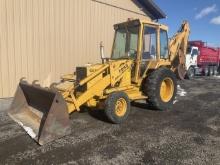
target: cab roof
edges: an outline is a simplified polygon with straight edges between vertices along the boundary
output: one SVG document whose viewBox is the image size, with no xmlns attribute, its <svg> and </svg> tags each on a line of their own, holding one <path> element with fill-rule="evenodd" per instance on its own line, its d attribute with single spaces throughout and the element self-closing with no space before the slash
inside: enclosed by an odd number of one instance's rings
<svg viewBox="0 0 220 165">
<path fill-rule="evenodd" d="M 137 26 L 143 24 L 147 24 L 153 26 L 160 27 L 160 28 L 168 31 L 168 27 L 166 25 L 160 24 L 160 23 L 145 19 L 135 19 L 133 20 L 129 19 L 125 22 L 119 23 L 120 24 L 115 24 L 114 27 L 116 29 L 119 27 L 127 25 L 128 27 L 129 25 L 132 26 L 136 25 Z"/>
</svg>

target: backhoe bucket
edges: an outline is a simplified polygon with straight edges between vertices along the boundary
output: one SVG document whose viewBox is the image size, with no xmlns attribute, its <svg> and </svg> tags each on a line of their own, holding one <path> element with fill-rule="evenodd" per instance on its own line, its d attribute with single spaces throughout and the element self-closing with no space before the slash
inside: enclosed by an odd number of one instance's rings
<svg viewBox="0 0 220 165">
<path fill-rule="evenodd" d="M 37 85 L 31 85 L 25 82 L 20 82 L 15 95 L 14 99 L 10 108 L 8 111 L 9 116 L 16 122 L 25 129 L 28 134 L 41 145 L 49 142 L 64 136 L 70 133 L 70 124 L 68 111 L 66 103 L 61 94 L 55 90 L 43 88 Z"/>
</svg>

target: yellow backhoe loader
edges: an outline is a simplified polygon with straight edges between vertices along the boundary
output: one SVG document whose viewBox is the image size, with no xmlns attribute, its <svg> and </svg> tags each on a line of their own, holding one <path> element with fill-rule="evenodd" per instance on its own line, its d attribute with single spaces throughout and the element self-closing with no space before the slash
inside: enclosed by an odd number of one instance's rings
<svg viewBox="0 0 220 165">
<path fill-rule="evenodd" d="M 184 79 L 185 73 L 185 57 L 188 39 L 190 31 L 189 25 L 185 20 L 182 24 L 180 30 L 176 33 L 174 37 L 169 40 L 167 35 L 168 27 L 155 22 L 143 20 L 129 20 L 126 22 L 114 25 L 115 34 L 111 58 L 103 58 L 103 46 L 101 46 L 102 63 L 98 64 L 90 64 L 76 68 L 75 74 L 66 75 L 61 77 L 60 83 L 51 85 L 51 88 L 44 88 L 34 82 L 30 84 L 24 80 L 20 81 L 13 101 L 8 113 L 10 117 L 25 129 L 27 133 L 41 145 L 61 137 L 70 133 L 70 125 L 69 114 L 75 111 L 79 111 L 82 106 L 94 107 L 103 109 L 110 122 L 115 123 L 122 123 L 128 117 L 130 110 L 130 102 L 137 100 L 144 100 L 156 109 L 161 110 L 169 109 L 173 104 L 177 89 L 176 78 Z"/>
</svg>

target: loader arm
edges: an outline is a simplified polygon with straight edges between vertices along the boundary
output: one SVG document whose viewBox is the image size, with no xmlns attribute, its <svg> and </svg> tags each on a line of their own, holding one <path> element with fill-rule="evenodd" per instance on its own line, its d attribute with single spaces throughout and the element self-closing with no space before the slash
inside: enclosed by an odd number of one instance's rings
<svg viewBox="0 0 220 165">
<path fill-rule="evenodd" d="M 185 66 L 185 62 L 188 40 L 190 32 L 190 30 L 189 23 L 186 21 L 184 21 L 181 26 L 179 31 L 170 39 L 169 46 L 169 56 L 171 64 L 171 67 L 173 71 L 178 71 L 178 74 L 179 78 L 184 79 L 186 70 Z"/>
</svg>

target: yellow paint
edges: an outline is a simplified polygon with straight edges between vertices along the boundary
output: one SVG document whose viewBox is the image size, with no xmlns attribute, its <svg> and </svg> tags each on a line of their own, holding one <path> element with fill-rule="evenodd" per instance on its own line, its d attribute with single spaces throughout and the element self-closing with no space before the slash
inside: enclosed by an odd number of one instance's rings
<svg viewBox="0 0 220 165">
<path fill-rule="evenodd" d="M 140 64 L 142 59 L 141 55 L 142 57 L 142 50 L 143 40 L 143 36 L 144 32 L 143 31 L 144 27 L 144 23 L 141 23 L 140 26 L 139 30 L 138 47 L 137 58 L 135 62 L 135 74 L 133 78 L 133 82 L 138 83 L 138 80 L 140 75 L 139 71 L 140 73 Z"/>
<path fill-rule="evenodd" d="M 120 87 L 112 88 L 104 90 L 104 94 L 109 94 L 114 92 L 123 91 L 127 91 L 134 88 L 134 86 L 126 86 L 124 87 Z"/>
<path fill-rule="evenodd" d="M 130 78 L 131 80 L 131 68 L 132 60 L 114 60 L 116 61 L 112 61 L 108 64 L 110 64 L 111 83 L 111 86 L 114 87 L 117 82 L 120 81 L 121 81 L 121 84 L 119 85 L 124 86 L 122 85 L 127 86 L 131 84 Z"/>
<path fill-rule="evenodd" d="M 134 88 L 128 89 L 124 91 L 128 96 L 130 99 L 131 100 L 136 100 L 147 99 L 147 96 L 143 94 L 144 93 L 140 90 L 140 86 L 135 86 Z"/>
<path fill-rule="evenodd" d="M 94 66 L 95 68 L 94 70 L 88 70 L 92 73 L 91 74 L 87 76 L 87 77 L 80 81 L 79 85 L 81 85 L 81 86 L 87 83 L 88 81 L 88 84 L 91 83 L 93 84 L 95 80 L 93 79 L 96 79 L 98 75 L 100 75 L 103 71 L 109 67 L 109 65 L 105 64 L 103 65 L 99 64 L 99 69 L 96 68 L 98 66 L 96 65 Z M 85 68 L 91 67 L 89 66 Z"/>
<path fill-rule="evenodd" d="M 124 116 L 127 110 L 127 103 L 125 99 L 123 98 L 121 98 L 117 100 L 115 107 L 115 114 L 119 117 L 120 117 Z"/>
<path fill-rule="evenodd" d="M 174 91 L 174 84 L 172 80 L 173 79 L 167 78 L 165 78 L 162 82 L 160 88 L 160 96 L 163 102 L 169 102 L 172 97 L 173 97 Z"/>
<path fill-rule="evenodd" d="M 181 64 L 185 66 L 185 57 L 187 49 L 188 39 L 190 34 L 190 30 L 189 23 L 185 21 L 184 21 L 181 27 L 181 29 L 182 31 L 176 33 L 171 39 L 169 43 L 169 54 L 171 63 L 174 62 L 175 58 L 178 57 L 179 57 L 179 64 Z M 173 67 L 173 68 L 177 68 L 176 67 L 175 65 L 171 67 Z"/>
<path fill-rule="evenodd" d="M 92 98 L 93 99 L 88 100 L 86 103 L 87 106 L 90 107 L 96 107 L 98 102 L 98 101 Z"/>
</svg>

